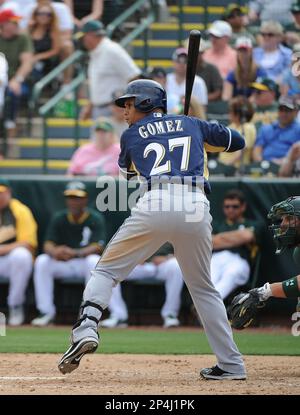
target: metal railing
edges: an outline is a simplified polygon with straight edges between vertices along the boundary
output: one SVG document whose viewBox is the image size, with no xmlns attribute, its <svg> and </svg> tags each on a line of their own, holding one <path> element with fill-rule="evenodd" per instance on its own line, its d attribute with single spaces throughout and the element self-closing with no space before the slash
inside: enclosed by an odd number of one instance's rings
<svg viewBox="0 0 300 415">
<path fill-rule="evenodd" d="M 70 84 L 66 85 L 42 106 L 38 108 L 41 95 L 44 89 L 62 74 L 68 67 L 77 63 L 82 64 L 83 60 L 87 53 L 77 49 L 72 55 L 62 62 L 41 80 L 35 84 L 29 104 L 30 114 L 32 114 L 38 109 L 38 113 L 43 119 L 43 172 L 47 174 L 48 146 L 48 134 L 47 117 L 53 110 L 57 104 L 63 100 L 68 93 L 75 93 L 75 119 L 74 128 L 75 148 L 78 148 L 79 138 L 79 117 L 78 90 L 82 84 L 86 79 L 86 77 L 83 64 L 78 74 Z M 137 38 L 140 34 L 144 33 L 144 68 L 147 69 L 148 51 L 148 28 L 155 20 L 157 14 L 158 0 L 138 0 L 106 27 L 107 36 L 111 38 L 116 29 L 120 27 L 124 22 L 145 6 L 148 7 L 148 13 L 134 29 L 122 39 L 119 43 L 124 47 L 128 46 L 133 39 Z"/>
</svg>

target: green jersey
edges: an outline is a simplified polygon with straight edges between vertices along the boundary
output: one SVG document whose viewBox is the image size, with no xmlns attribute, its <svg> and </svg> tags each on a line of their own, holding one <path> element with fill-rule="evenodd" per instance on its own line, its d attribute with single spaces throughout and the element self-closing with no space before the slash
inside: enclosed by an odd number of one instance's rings
<svg viewBox="0 0 300 415">
<path fill-rule="evenodd" d="M 80 219 L 76 223 L 68 210 L 64 210 L 56 213 L 51 222 L 47 231 L 45 240 L 52 242 L 56 245 L 65 245 L 74 249 L 80 249 L 92 244 L 98 244 L 102 246 L 105 244 L 106 238 L 105 222 L 102 214 L 92 209 L 86 209 Z"/>
<path fill-rule="evenodd" d="M 20 59 L 20 55 L 25 52 L 33 52 L 33 45 L 31 39 L 26 34 L 20 34 L 15 37 L 11 39 L 4 39 L 0 34 L 0 50 L 5 56 L 8 63 L 8 76 L 10 80 L 15 74 L 21 63 Z"/>
<path fill-rule="evenodd" d="M 244 219 L 242 222 L 234 223 L 227 221 L 223 221 L 219 223 L 213 223 L 213 234 L 217 234 L 219 233 L 239 230 L 249 228 L 253 230 L 255 237 L 255 242 L 253 243 L 243 245 L 238 247 L 230 248 L 226 248 L 226 250 L 239 254 L 243 258 L 250 262 L 256 255 L 258 248 L 259 243 L 260 245 L 263 227 L 264 225 L 259 222 L 254 220 Z"/>
</svg>

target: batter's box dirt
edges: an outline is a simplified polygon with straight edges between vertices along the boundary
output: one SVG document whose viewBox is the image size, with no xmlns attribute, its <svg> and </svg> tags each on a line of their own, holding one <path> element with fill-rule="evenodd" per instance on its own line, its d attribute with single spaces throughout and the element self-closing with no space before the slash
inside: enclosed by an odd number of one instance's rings
<svg viewBox="0 0 300 415">
<path fill-rule="evenodd" d="M 199 370 L 204 367 L 209 367 L 215 364 L 214 356 L 210 355 L 152 355 L 98 354 L 84 357 L 78 370 L 69 375 L 62 376 L 57 368 L 57 363 L 61 355 L 49 354 L 2 354 L 2 363 L 0 369 L 0 394 L 53 394 L 57 395 L 72 394 L 84 394 L 115 395 L 117 390 L 119 395 L 133 394 L 137 395 L 156 394 L 184 395 L 237 394 L 260 394 L 264 395 L 273 394 L 277 395 L 300 394 L 300 357 L 290 356 L 246 356 L 245 360 L 249 378 L 245 381 L 207 381 L 199 379 Z"/>
</svg>

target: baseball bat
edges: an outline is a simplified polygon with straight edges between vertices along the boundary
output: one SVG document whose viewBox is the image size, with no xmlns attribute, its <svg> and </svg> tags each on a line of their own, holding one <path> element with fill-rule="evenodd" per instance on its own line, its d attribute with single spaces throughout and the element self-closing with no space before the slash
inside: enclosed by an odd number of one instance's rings
<svg viewBox="0 0 300 415">
<path fill-rule="evenodd" d="M 185 98 L 184 111 L 184 115 L 188 115 L 189 106 L 195 77 L 198 57 L 199 51 L 199 47 L 201 39 L 201 32 L 197 30 L 192 30 L 189 36 L 188 55 L 187 59 L 186 78 Z"/>
</svg>

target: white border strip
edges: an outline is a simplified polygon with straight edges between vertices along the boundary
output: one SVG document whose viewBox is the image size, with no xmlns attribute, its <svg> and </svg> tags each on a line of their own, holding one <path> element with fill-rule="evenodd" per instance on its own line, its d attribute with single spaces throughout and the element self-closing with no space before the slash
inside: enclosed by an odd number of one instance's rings
<svg viewBox="0 0 300 415">
<path fill-rule="evenodd" d="M 226 153 L 230 148 L 232 140 L 232 136 L 231 131 L 228 127 L 225 128 L 228 130 L 229 134 L 229 142 L 228 146 L 225 151 Z"/>
</svg>

